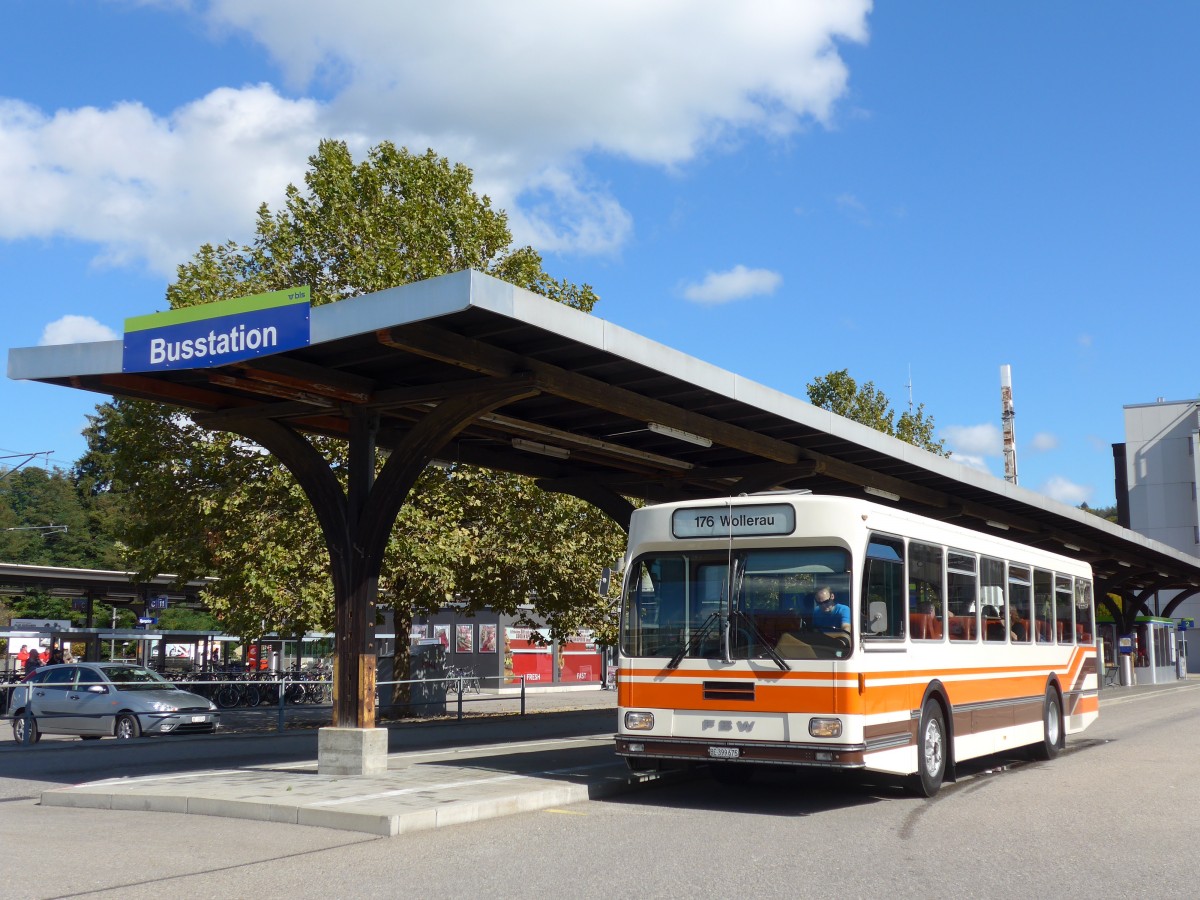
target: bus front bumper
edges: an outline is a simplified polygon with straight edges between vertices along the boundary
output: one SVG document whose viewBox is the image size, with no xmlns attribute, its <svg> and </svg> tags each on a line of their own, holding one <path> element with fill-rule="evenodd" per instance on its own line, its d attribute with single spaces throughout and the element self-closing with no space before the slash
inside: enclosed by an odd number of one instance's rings
<svg viewBox="0 0 1200 900">
<path fill-rule="evenodd" d="M 685 738 L 642 737 L 621 734 L 616 736 L 616 753 L 632 763 L 637 759 L 654 760 L 673 760 L 699 762 L 724 761 L 845 769 L 860 769 L 864 767 L 865 745 L 847 745 L 722 741 Z"/>
</svg>

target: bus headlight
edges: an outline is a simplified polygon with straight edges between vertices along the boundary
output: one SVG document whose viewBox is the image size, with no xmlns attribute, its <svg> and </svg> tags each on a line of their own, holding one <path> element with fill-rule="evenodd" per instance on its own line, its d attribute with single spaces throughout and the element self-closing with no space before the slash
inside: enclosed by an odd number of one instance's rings
<svg viewBox="0 0 1200 900">
<path fill-rule="evenodd" d="M 625 714 L 625 726 L 627 730 L 634 731 L 652 730 L 654 726 L 654 715 L 650 712 L 628 711 Z"/>
<path fill-rule="evenodd" d="M 810 736 L 821 738 L 836 738 L 842 736 L 842 723 L 840 719 L 836 718 L 824 718 L 817 717 L 810 719 L 808 728 Z"/>
</svg>

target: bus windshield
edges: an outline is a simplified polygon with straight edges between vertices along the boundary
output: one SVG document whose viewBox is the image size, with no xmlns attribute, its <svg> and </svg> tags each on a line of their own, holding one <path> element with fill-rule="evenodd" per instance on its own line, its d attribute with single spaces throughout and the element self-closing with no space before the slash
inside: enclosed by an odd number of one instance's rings
<svg viewBox="0 0 1200 900">
<path fill-rule="evenodd" d="M 623 601 L 621 632 L 622 651 L 628 656 L 675 659 L 754 659 L 777 655 L 785 659 L 840 659 L 851 655 L 850 556 L 844 549 L 832 547 L 783 548 L 646 554 L 633 561 Z"/>
</svg>

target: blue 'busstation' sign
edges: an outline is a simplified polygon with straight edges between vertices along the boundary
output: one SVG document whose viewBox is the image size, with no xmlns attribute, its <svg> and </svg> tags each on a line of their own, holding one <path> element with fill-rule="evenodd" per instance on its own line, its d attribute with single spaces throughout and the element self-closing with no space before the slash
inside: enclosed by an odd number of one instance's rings
<svg viewBox="0 0 1200 900">
<path fill-rule="evenodd" d="M 125 373 L 214 367 L 309 345 L 310 290 L 305 286 L 263 294 L 195 306 L 126 319 L 122 369 Z"/>
</svg>

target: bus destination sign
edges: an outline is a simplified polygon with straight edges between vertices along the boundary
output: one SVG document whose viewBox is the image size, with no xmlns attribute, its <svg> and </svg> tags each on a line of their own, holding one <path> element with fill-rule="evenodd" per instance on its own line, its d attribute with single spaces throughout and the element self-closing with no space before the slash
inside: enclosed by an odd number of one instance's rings
<svg viewBox="0 0 1200 900">
<path fill-rule="evenodd" d="M 672 533 L 675 538 L 717 538 L 780 535 L 787 535 L 794 532 L 796 524 L 794 507 L 788 504 L 764 504 L 749 506 L 722 506 L 676 509 L 672 515 Z"/>
</svg>

